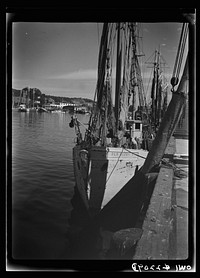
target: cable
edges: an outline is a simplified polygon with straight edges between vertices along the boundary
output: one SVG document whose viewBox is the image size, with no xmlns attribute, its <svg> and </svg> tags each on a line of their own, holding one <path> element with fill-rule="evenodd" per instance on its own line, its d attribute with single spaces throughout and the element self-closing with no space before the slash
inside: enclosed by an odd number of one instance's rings
<svg viewBox="0 0 200 278">
<path fill-rule="evenodd" d="M 119 161 L 119 159 L 121 156 L 123 152 L 123 148 L 122 147 L 122 151 L 119 156 L 117 161 L 110 174 L 107 180 L 106 179 L 106 184 L 104 185 L 106 185 L 108 181 L 113 173 L 113 172 L 117 165 Z"/>
<path fill-rule="evenodd" d="M 184 51 L 186 42 L 187 34 L 187 26 L 185 26 L 183 33 L 182 43 L 182 47 L 180 52 L 180 56 L 179 63 L 177 69 L 177 77 L 179 77 L 181 67 Z"/>
<path fill-rule="evenodd" d="M 180 71 L 182 63 L 183 56 L 185 48 L 186 41 L 188 32 L 188 23 L 184 23 L 182 27 L 182 29 L 179 44 L 176 58 L 174 67 L 173 72 L 172 79 L 171 77 L 172 92 L 174 91 L 174 87 L 178 84 L 179 80 Z"/>
<path fill-rule="evenodd" d="M 173 162 L 170 162 L 166 161 L 164 158 L 160 161 L 162 162 L 173 168 L 175 171 L 177 169 L 184 172 L 188 174 L 188 172 L 175 165 Z"/>
<path fill-rule="evenodd" d="M 124 149 L 130 153 L 131 153 L 141 158 L 146 159 L 146 157 L 144 157 L 135 153 L 128 150 L 127 148 L 123 147 Z"/>
</svg>

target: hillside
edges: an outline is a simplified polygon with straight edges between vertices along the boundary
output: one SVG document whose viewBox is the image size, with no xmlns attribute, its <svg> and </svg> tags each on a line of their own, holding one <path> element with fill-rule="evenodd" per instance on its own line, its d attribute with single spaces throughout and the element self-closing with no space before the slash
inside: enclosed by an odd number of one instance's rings
<svg viewBox="0 0 200 278">
<path fill-rule="evenodd" d="M 41 96 L 42 94 L 42 92 L 38 89 L 36 88 L 30 88 L 30 92 L 32 95 L 33 89 L 34 89 L 34 92 L 36 96 Z M 12 96 L 16 97 L 20 96 L 20 90 L 14 89 L 12 87 Z M 26 91 L 27 91 L 28 88 L 24 88 L 21 90 Z"/>
<path fill-rule="evenodd" d="M 92 105 L 93 101 L 93 100 L 87 98 L 75 97 L 69 98 L 71 97 L 63 97 L 51 95 L 46 95 L 42 93 L 39 89 L 35 88 L 34 87 L 36 97 L 37 96 L 39 96 L 43 95 L 43 97 L 47 98 L 52 99 L 56 102 L 61 102 L 72 103 L 82 105 Z M 12 96 L 15 97 L 19 97 L 20 95 L 20 90 L 14 89 L 13 87 L 12 92 Z M 30 88 L 30 91 L 32 95 L 33 89 L 33 88 Z M 21 90 L 25 90 L 28 88 L 24 88 Z"/>
</svg>

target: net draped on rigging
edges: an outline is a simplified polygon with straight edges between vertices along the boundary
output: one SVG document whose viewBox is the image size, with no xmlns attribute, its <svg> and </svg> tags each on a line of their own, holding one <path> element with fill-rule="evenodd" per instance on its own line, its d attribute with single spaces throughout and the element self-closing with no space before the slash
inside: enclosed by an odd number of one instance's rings
<svg viewBox="0 0 200 278">
<path fill-rule="evenodd" d="M 91 115 L 89 127 L 90 133 L 93 137 L 94 143 L 101 139 L 101 145 L 106 145 L 106 138 L 107 134 L 115 136 L 117 135 L 118 129 L 123 129 L 129 113 L 130 105 L 136 105 L 136 92 L 138 96 L 138 100 L 137 104 L 146 108 L 146 102 L 139 63 L 137 53 L 137 48 L 136 33 L 137 27 L 136 23 L 123 23 L 119 24 L 113 23 L 104 23 L 100 45 L 98 64 L 98 78 L 96 88 L 96 103 L 94 111 Z M 118 42 L 117 31 L 120 36 L 118 48 L 118 61 L 115 61 L 116 43 Z M 113 104 L 113 96 L 114 86 L 115 88 L 115 108 Z M 114 78 L 116 82 L 115 87 L 113 84 Z M 114 77 L 114 74 L 118 74 L 118 76 Z M 135 111 L 137 108 L 131 108 Z M 117 70 L 119 66 L 121 70 Z M 116 102 L 116 98 L 118 98 L 118 102 Z M 117 125 L 119 121 L 121 125 Z"/>
</svg>

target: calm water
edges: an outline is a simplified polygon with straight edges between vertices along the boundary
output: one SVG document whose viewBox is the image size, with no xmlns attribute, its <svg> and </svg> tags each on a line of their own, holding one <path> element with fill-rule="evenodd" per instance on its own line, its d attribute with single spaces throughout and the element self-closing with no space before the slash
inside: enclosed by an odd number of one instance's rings
<svg viewBox="0 0 200 278">
<path fill-rule="evenodd" d="M 74 182 L 72 156 L 72 149 L 74 145 L 75 135 L 75 131 L 69 127 L 70 115 L 66 113 L 40 113 L 32 112 L 26 113 L 15 111 L 12 112 L 12 180 L 13 224 L 12 234 L 13 238 L 13 258 L 34 259 L 56 259 L 65 258 L 68 253 L 68 240 L 66 234 L 69 225 L 68 221 L 72 207 L 70 201 L 73 195 L 74 189 Z M 88 116 L 79 115 L 79 119 L 85 123 L 88 121 Z"/>
</svg>

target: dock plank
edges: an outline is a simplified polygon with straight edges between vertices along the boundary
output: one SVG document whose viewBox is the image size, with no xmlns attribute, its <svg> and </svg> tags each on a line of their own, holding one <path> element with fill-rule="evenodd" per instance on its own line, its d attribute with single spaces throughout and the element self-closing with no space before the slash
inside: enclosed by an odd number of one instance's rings
<svg viewBox="0 0 200 278">
<path fill-rule="evenodd" d="M 137 245 L 135 254 L 133 259 L 145 260 L 150 259 L 168 259 L 169 236 L 172 229 L 172 225 L 171 204 L 171 199 L 173 179 L 173 169 L 169 168 L 161 167 L 155 186 L 143 225 L 143 234 L 140 240 Z"/>
</svg>

